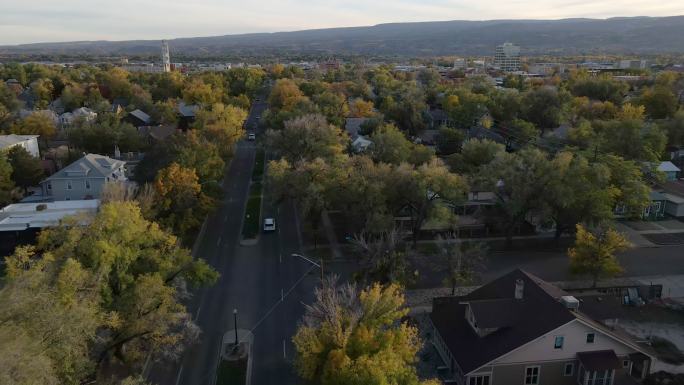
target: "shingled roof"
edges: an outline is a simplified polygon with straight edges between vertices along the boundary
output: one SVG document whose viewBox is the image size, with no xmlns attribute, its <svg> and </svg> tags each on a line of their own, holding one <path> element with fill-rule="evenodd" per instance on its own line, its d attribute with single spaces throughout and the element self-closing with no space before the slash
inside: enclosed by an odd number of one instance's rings
<svg viewBox="0 0 684 385">
<path fill-rule="evenodd" d="M 431 317 L 433 323 L 463 372 L 467 373 L 575 319 L 575 315 L 560 302 L 560 297 L 568 294 L 528 273 L 518 269 L 462 297 L 443 297 L 434 299 Z M 481 337 L 476 333 L 465 318 L 466 303 L 471 304 L 479 326 L 499 329 Z M 524 281 L 523 299 L 515 299 L 515 286 L 518 279 Z"/>
</svg>

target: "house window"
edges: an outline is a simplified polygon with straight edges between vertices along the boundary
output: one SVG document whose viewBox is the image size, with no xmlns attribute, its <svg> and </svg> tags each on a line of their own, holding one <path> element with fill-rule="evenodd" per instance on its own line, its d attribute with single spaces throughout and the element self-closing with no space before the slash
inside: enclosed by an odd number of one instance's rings
<svg viewBox="0 0 684 385">
<path fill-rule="evenodd" d="M 562 349 L 563 347 L 564 340 L 564 336 L 556 336 L 554 340 L 554 349 Z"/>
<path fill-rule="evenodd" d="M 660 201 L 656 201 L 655 203 L 654 201 L 654 206 L 655 212 L 656 214 L 660 213 L 661 207 L 661 203 Z"/>
<path fill-rule="evenodd" d="M 629 368 L 630 364 L 630 361 L 628 360 L 623 360 L 622 363 L 622 367 L 625 368 Z"/>
<path fill-rule="evenodd" d="M 70 201 L 71 199 L 71 198 L 67 196 L 66 198 L 65 196 L 65 200 L 67 201 Z"/>
<path fill-rule="evenodd" d="M 478 375 L 469 377 L 468 384 L 469 385 L 489 385 L 491 384 L 490 379 L 490 375 L 488 374 L 484 374 L 482 375 Z"/>
<path fill-rule="evenodd" d="M 525 368 L 525 385 L 538 385 L 539 383 L 539 377 L 540 367 L 538 366 L 530 366 Z"/>
<path fill-rule="evenodd" d="M 47 186 L 47 190 L 51 190 L 50 191 L 52 190 L 52 186 L 51 183 L 48 183 Z"/>
<path fill-rule="evenodd" d="M 85 187 L 86 189 L 90 189 L 91 187 L 90 183 L 88 179 L 86 179 L 85 182 Z"/>
<path fill-rule="evenodd" d="M 595 333 L 587 333 L 586 338 L 586 343 L 591 344 L 593 344 L 595 340 Z"/>
<path fill-rule="evenodd" d="M 565 363 L 563 372 L 564 376 L 573 376 L 574 372 L 574 363 L 572 362 L 568 362 L 570 363 Z"/>
<path fill-rule="evenodd" d="M 67 181 L 67 185 L 66 188 L 67 190 L 71 190 L 72 189 L 72 185 L 71 181 Z"/>
</svg>

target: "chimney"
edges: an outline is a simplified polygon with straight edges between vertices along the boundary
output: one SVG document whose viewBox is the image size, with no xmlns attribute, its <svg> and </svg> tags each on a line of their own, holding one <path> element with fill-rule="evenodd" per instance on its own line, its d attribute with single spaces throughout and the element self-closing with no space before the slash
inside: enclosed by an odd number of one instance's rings
<svg viewBox="0 0 684 385">
<path fill-rule="evenodd" d="M 522 300 L 524 296 L 524 281 L 521 279 L 516 279 L 515 284 L 515 293 L 514 295 L 516 300 Z"/>
</svg>

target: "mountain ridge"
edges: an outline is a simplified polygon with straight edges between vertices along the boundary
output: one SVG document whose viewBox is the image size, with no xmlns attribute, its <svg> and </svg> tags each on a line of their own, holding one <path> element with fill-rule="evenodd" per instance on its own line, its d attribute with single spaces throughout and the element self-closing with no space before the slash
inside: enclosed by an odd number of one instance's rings
<svg viewBox="0 0 684 385">
<path fill-rule="evenodd" d="M 506 40 L 521 45 L 524 55 L 551 54 L 635 54 L 684 53 L 684 39 L 677 38 L 684 35 L 684 16 L 651 17 L 639 16 L 635 17 L 617 17 L 605 19 L 575 18 L 552 20 L 518 19 L 488 20 L 463 20 L 384 23 L 371 26 L 343 27 L 277 32 L 265 32 L 168 39 L 172 51 L 177 54 L 193 56 L 235 54 L 251 55 L 296 54 L 335 54 L 408 56 L 463 55 L 493 55 L 494 47 Z M 105 40 L 23 44 L 0 46 L 0 54 L 66 54 L 115 55 L 158 54 L 159 40 L 138 40 L 109 41 Z"/>
</svg>

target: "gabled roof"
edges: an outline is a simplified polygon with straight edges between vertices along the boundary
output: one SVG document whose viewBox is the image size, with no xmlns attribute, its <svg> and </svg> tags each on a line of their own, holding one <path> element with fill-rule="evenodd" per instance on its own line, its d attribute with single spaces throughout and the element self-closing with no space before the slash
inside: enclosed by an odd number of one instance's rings
<svg viewBox="0 0 684 385">
<path fill-rule="evenodd" d="M 437 330 L 461 369 L 465 375 L 522 346 L 535 340 L 572 321 L 579 322 L 615 339 L 639 352 L 653 356 L 649 348 L 638 343 L 631 337 L 611 329 L 579 310 L 570 310 L 562 304 L 561 297 L 569 295 L 565 291 L 539 278 L 520 269 L 515 270 L 495 280 L 462 297 L 443 297 L 434 299 L 431 319 Z M 469 304 L 473 310 L 476 322 L 480 328 L 497 328 L 499 329 L 482 337 L 478 336 L 465 318 L 465 309 Z M 522 280 L 524 284 L 522 300 L 515 299 L 515 288 L 517 280 Z"/>
<path fill-rule="evenodd" d="M 144 123 L 150 123 L 151 119 L 151 117 L 147 114 L 141 110 L 137 109 L 128 113 L 138 119 Z"/>
<path fill-rule="evenodd" d="M 181 116 L 186 117 L 195 117 L 195 113 L 199 106 L 195 105 L 187 105 L 184 101 L 180 101 L 178 104 L 178 111 Z"/>
<path fill-rule="evenodd" d="M 542 280 L 519 269 L 499 278 L 463 297 L 451 297 L 435 298 L 431 318 L 433 323 L 463 372 L 467 373 L 549 332 L 574 320 L 574 315 L 559 302 L 561 294 L 566 295 L 561 289 L 554 290 L 538 282 Z M 485 301 L 496 300 L 509 303 L 508 310 L 517 313 L 506 316 L 506 325 L 487 335 L 480 338 L 465 319 L 465 302 Z M 523 300 L 514 300 L 515 284 L 518 279 L 524 281 Z M 510 305 L 513 301 L 517 301 L 514 305 Z M 478 325 L 480 321 L 476 318 Z"/>
<path fill-rule="evenodd" d="M 0 149 L 4 149 L 34 138 L 38 138 L 40 135 L 22 135 L 11 134 L 7 135 L 0 135 Z"/>
<path fill-rule="evenodd" d="M 84 177 L 93 178 L 104 178 L 113 174 L 117 169 L 125 164 L 125 162 L 113 159 L 106 156 L 95 154 L 88 154 L 57 172 L 43 181 L 43 182 L 55 179 Z"/>
<path fill-rule="evenodd" d="M 657 170 L 663 172 L 679 172 L 682 170 L 679 168 L 671 162 L 669 161 L 663 161 L 658 165 Z"/>
</svg>

